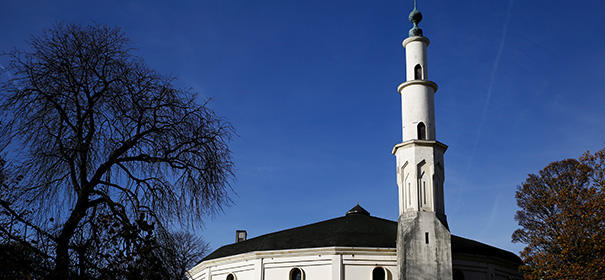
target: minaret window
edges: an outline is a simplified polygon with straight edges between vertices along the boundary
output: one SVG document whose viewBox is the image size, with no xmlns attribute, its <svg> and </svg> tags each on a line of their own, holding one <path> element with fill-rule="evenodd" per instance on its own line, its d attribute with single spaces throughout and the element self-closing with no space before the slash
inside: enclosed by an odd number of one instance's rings
<svg viewBox="0 0 605 280">
<path fill-rule="evenodd" d="M 372 273 L 372 280 L 385 280 L 386 278 L 386 276 L 385 269 L 381 267 L 375 267 Z"/>
<path fill-rule="evenodd" d="M 418 138 L 420 140 L 425 140 L 427 139 L 426 134 L 426 127 L 424 123 L 423 122 L 419 122 L 417 126 Z"/>
<path fill-rule="evenodd" d="M 304 280 L 304 276 L 303 271 L 299 268 L 295 268 L 291 270 L 290 275 L 290 280 Z"/>
<path fill-rule="evenodd" d="M 235 276 L 233 275 L 235 274 L 229 274 L 228 276 L 227 274 L 226 280 L 236 280 Z"/>
<path fill-rule="evenodd" d="M 420 64 L 416 64 L 414 68 L 414 78 L 415 80 L 419 80 L 423 79 L 422 74 L 423 73 L 422 66 Z"/>
<path fill-rule="evenodd" d="M 423 194 L 424 204 L 427 204 L 426 197 L 426 183 L 425 181 L 421 182 L 423 183 Z"/>
<path fill-rule="evenodd" d="M 412 204 L 411 199 L 411 185 L 412 184 L 408 183 L 408 205 L 411 205 Z"/>
</svg>

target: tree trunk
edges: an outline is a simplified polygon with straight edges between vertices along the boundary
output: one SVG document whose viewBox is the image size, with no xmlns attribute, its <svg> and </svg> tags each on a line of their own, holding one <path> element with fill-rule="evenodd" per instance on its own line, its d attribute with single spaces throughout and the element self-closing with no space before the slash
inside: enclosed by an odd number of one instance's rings
<svg viewBox="0 0 605 280">
<path fill-rule="evenodd" d="M 69 218 L 66 222 L 57 240 L 56 253 L 56 265 L 52 275 L 54 279 L 70 279 L 69 276 L 70 273 L 69 268 L 70 263 L 69 250 L 69 244 L 73 236 L 78 225 L 84 217 L 88 206 L 88 199 L 90 192 L 87 188 L 83 188 L 82 192 L 78 198 L 76 205 Z"/>
</svg>

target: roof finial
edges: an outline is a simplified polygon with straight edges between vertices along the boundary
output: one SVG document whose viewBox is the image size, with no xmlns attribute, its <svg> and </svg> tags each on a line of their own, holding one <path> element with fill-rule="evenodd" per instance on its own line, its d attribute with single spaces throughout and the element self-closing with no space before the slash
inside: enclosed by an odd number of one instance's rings
<svg viewBox="0 0 605 280">
<path fill-rule="evenodd" d="M 423 30 L 418 27 L 418 23 L 422 20 L 422 15 L 417 9 L 416 0 L 414 0 L 414 8 L 410 14 L 409 15 L 409 20 L 414 24 L 413 28 L 409 30 L 409 35 L 410 37 L 417 36 L 423 36 Z"/>
</svg>

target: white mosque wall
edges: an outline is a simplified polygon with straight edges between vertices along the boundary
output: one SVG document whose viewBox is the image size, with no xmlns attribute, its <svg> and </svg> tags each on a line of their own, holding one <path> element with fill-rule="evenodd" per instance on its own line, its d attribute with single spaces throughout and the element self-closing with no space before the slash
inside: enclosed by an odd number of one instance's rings
<svg viewBox="0 0 605 280">
<path fill-rule="evenodd" d="M 290 274 L 293 269 L 298 268 L 303 272 L 303 279 L 338 280 L 365 280 L 372 279 L 372 273 L 375 268 L 379 267 L 384 269 L 386 273 L 386 280 L 394 280 L 393 276 L 396 271 L 396 253 L 394 248 L 361 248 L 330 247 L 326 248 L 301 249 L 293 250 L 282 250 L 246 253 L 202 262 L 190 270 L 190 279 L 197 280 L 229 280 L 230 273 L 234 280 L 277 280 L 290 279 Z"/>
<path fill-rule="evenodd" d="M 202 262 L 189 271 L 191 280 L 230 280 L 228 276 L 233 275 L 233 280 L 289 280 L 292 269 L 299 268 L 303 273 L 303 280 L 372 280 L 372 271 L 377 268 L 383 268 L 387 274 L 385 280 L 396 280 L 397 270 L 397 263 L 396 252 L 394 248 L 362 248 L 340 247 L 266 251 L 246 253 Z M 453 254 L 453 263 L 454 279 L 475 280 L 519 280 L 523 278 L 513 263 L 496 258 L 462 254 Z"/>
</svg>

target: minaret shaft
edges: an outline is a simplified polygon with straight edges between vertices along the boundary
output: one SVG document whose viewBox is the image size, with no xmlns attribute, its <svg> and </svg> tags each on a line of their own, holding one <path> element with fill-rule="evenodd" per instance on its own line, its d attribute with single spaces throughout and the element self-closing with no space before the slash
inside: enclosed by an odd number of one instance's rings
<svg viewBox="0 0 605 280">
<path fill-rule="evenodd" d="M 420 36 L 413 36 L 404 40 L 403 45 L 406 49 L 406 71 L 407 81 L 401 84 L 398 89 L 401 96 L 402 112 L 402 142 L 394 147 L 393 152 L 397 158 L 397 181 L 399 188 L 399 215 L 409 212 L 422 211 L 435 212 L 446 225 L 443 193 L 444 171 L 443 155 L 448 147 L 436 140 L 436 133 L 434 103 L 434 95 L 437 89 L 437 85 L 427 79 L 426 49 L 429 43 L 427 38 Z"/>
<path fill-rule="evenodd" d="M 434 95 L 437 90 L 437 84 L 428 80 L 427 49 L 430 41 L 422 35 L 422 30 L 417 26 L 423 16 L 415 8 L 410 15 L 410 21 L 415 25 L 410 31 L 410 36 L 402 42 L 406 52 L 406 81 L 399 86 L 398 90 L 401 96 L 402 112 L 402 143 L 395 145 L 393 152 L 397 161 L 397 181 L 399 192 L 399 211 L 397 248 L 399 280 L 420 279 L 452 279 L 451 238 L 445 215 L 443 182 L 444 183 L 444 156 L 447 146 L 437 141 L 435 124 Z"/>
</svg>

